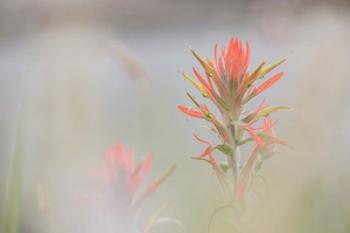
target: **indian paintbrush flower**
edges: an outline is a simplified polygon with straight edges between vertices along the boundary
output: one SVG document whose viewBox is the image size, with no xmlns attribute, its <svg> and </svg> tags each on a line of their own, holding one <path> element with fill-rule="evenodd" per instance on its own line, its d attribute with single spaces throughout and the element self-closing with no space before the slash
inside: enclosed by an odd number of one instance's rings
<svg viewBox="0 0 350 233">
<path fill-rule="evenodd" d="M 186 93 L 194 105 L 190 108 L 179 104 L 178 109 L 190 117 L 202 119 L 210 123 L 210 129 L 219 139 L 220 143 L 211 143 L 194 134 L 198 141 L 206 145 L 206 149 L 197 159 L 209 162 L 217 175 L 222 186 L 227 195 L 230 202 L 244 202 L 246 198 L 246 193 L 251 181 L 253 173 L 257 172 L 263 161 L 269 157 L 273 152 L 274 145 L 286 143 L 273 136 L 273 123 L 270 117 L 271 113 L 281 110 L 289 110 L 287 106 L 267 106 L 264 100 L 254 111 L 246 111 L 246 106 L 260 94 L 268 89 L 283 77 L 283 72 L 279 72 L 267 78 L 267 74 L 284 62 L 284 59 L 268 66 L 263 62 L 251 71 L 248 70 L 250 61 L 250 48 L 249 43 L 243 44 L 239 39 L 233 38 L 229 42 L 227 47 L 220 48 L 215 44 L 214 49 L 214 59 L 205 59 L 192 49 L 192 53 L 203 69 L 203 73 L 198 72 L 197 68 L 193 68 L 194 78 L 184 72 L 183 76 L 198 90 L 203 97 L 213 103 L 220 116 L 215 115 L 213 110 L 189 93 Z M 254 143 L 251 153 L 247 156 L 239 155 L 239 148 L 250 142 Z M 225 156 L 227 161 L 220 161 L 214 155 L 214 151 L 221 151 Z M 229 180 L 226 174 L 230 171 L 234 176 Z"/>
<path fill-rule="evenodd" d="M 152 154 L 150 154 L 143 160 L 137 163 L 134 160 L 132 149 L 123 150 L 122 145 L 116 144 L 108 149 L 105 155 L 105 163 L 101 170 L 97 174 L 99 190 L 98 194 L 94 196 L 95 201 L 97 201 L 101 204 L 105 204 L 109 206 L 111 203 L 116 211 L 114 214 L 115 220 L 114 220 L 120 232 L 133 232 L 133 228 L 135 228 L 137 216 L 139 209 L 144 203 L 150 195 L 154 193 L 167 177 L 171 175 L 175 169 L 175 166 L 171 166 L 162 176 L 149 184 L 145 184 L 145 179 L 150 170 L 152 161 Z M 145 226 L 149 230 L 151 227 L 150 223 L 146 221 Z M 145 186 L 144 190 L 142 186 Z"/>
</svg>

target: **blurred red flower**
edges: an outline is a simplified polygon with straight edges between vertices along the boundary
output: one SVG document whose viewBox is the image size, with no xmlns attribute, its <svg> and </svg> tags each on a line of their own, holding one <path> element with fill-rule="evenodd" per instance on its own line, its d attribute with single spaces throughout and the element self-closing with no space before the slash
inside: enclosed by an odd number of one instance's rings
<svg viewBox="0 0 350 233">
<path fill-rule="evenodd" d="M 145 159 L 138 162 L 134 160 L 133 152 L 131 148 L 123 149 L 122 144 L 117 144 L 107 149 L 103 166 L 96 175 L 97 181 L 96 183 L 97 189 L 94 194 L 85 196 L 90 200 L 96 202 L 102 207 L 113 209 L 114 222 L 119 230 L 126 232 L 134 232 L 139 208 L 149 196 L 155 192 L 165 179 L 169 177 L 173 172 L 176 166 L 171 166 L 162 176 L 146 185 L 145 179 L 150 170 L 153 158 L 152 154 L 148 154 Z M 145 223 L 149 225 L 147 217 Z"/>
</svg>

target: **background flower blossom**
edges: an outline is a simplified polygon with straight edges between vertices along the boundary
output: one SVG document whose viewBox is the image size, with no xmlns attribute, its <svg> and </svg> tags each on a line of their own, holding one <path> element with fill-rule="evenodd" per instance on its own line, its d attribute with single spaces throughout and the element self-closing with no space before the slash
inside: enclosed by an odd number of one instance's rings
<svg viewBox="0 0 350 233">
<path fill-rule="evenodd" d="M 96 185 L 97 191 L 87 196 L 91 200 L 98 203 L 97 204 L 101 207 L 113 205 L 112 208 L 114 211 L 114 222 L 117 228 L 118 232 L 129 232 L 142 231 L 143 225 L 147 225 L 147 229 L 151 227 L 149 223 L 150 219 L 144 219 L 141 223 L 141 227 L 138 218 L 140 208 L 148 198 L 152 194 L 156 191 L 161 184 L 175 171 L 175 165 L 171 166 L 162 176 L 148 184 L 144 181 L 150 170 L 153 157 L 152 154 L 148 154 L 146 158 L 138 162 L 137 163 L 134 159 L 132 148 L 124 149 L 121 144 L 117 144 L 106 150 L 104 165 L 96 175 L 97 181 Z"/>
</svg>

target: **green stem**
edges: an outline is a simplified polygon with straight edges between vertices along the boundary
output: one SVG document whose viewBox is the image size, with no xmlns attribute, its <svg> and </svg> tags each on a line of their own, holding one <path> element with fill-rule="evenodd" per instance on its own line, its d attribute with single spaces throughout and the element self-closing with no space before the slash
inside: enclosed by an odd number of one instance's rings
<svg viewBox="0 0 350 233">
<path fill-rule="evenodd" d="M 223 205 L 218 207 L 213 211 L 213 212 L 210 217 L 210 219 L 208 223 L 207 230 L 208 233 L 211 233 L 211 227 L 214 219 L 217 214 L 226 209 L 233 209 L 234 211 L 238 211 L 237 210 L 234 206 L 230 205 Z"/>
<path fill-rule="evenodd" d="M 21 84 L 20 86 L 19 105 L 16 113 L 15 128 L 12 151 L 9 163 L 9 167 L 5 187 L 5 192 L 3 206 L 3 212 L 1 213 L 0 226 L 0 232 L 13 233 L 18 233 L 19 205 L 21 183 L 21 158 L 20 154 L 21 134 L 20 136 L 22 125 L 22 106 L 23 102 L 22 95 L 23 89 Z M 22 85 L 23 80 L 21 80 Z"/>
<path fill-rule="evenodd" d="M 239 173 L 238 160 L 238 152 L 237 154 L 238 147 L 236 144 L 236 137 L 235 133 L 236 129 L 234 127 L 231 123 L 232 122 L 228 122 L 227 125 L 227 129 L 229 130 L 230 134 L 230 145 L 232 149 L 232 154 L 229 156 L 227 156 L 227 161 L 232 171 L 233 181 L 233 186 L 234 194 L 232 195 L 233 201 L 236 197 L 235 198 L 236 195 L 237 185 Z"/>
<path fill-rule="evenodd" d="M 237 184 L 238 172 L 237 161 L 235 149 L 233 149 L 233 152 L 231 156 L 227 156 L 227 161 L 232 170 L 233 179 L 233 183 L 234 191 L 236 190 Z"/>
<path fill-rule="evenodd" d="M 19 204 L 20 188 L 21 166 L 20 158 L 19 153 L 15 152 L 13 156 L 9 170 L 8 177 L 6 185 L 6 189 L 4 205 L 4 211 L 2 215 L 2 232 L 10 233 L 14 233 L 18 232 L 18 220 Z"/>
</svg>

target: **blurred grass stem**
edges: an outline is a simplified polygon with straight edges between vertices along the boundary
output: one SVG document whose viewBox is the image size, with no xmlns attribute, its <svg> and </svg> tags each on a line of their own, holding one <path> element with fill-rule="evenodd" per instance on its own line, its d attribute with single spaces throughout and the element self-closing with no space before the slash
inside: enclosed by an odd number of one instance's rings
<svg viewBox="0 0 350 233">
<path fill-rule="evenodd" d="M 1 232 L 6 233 L 15 233 L 19 232 L 19 210 L 20 200 L 21 178 L 22 157 L 21 156 L 20 149 L 22 140 L 22 136 L 23 118 L 24 120 L 23 111 L 23 87 L 24 77 L 20 81 L 20 87 L 18 98 L 18 106 L 15 118 L 13 139 L 12 143 L 11 154 L 9 159 L 9 163 L 6 181 L 5 188 L 5 193 L 3 203 L 3 210 L 1 214 L 0 227 Z"/>
</svg>

